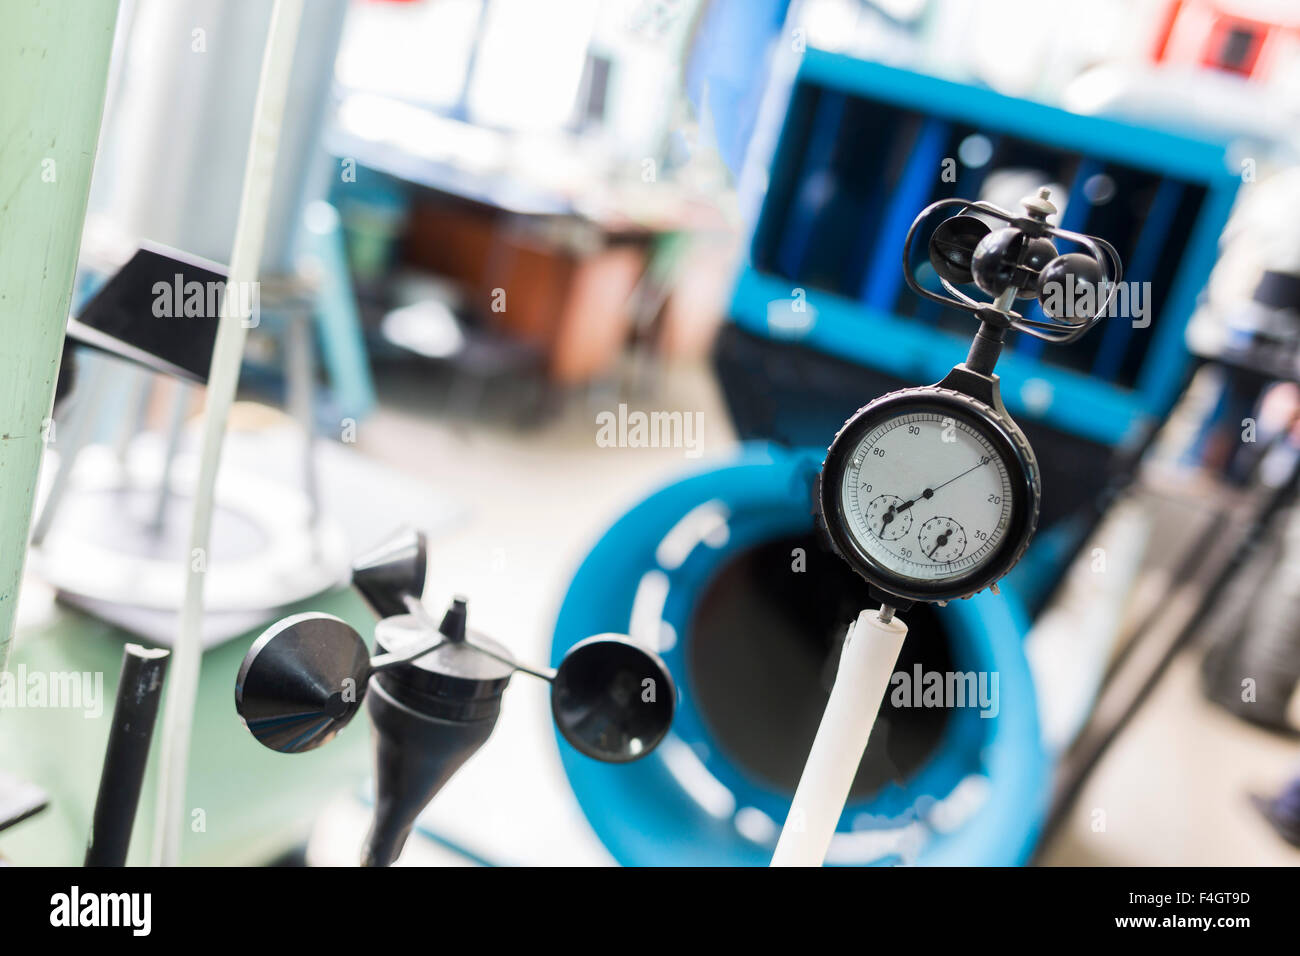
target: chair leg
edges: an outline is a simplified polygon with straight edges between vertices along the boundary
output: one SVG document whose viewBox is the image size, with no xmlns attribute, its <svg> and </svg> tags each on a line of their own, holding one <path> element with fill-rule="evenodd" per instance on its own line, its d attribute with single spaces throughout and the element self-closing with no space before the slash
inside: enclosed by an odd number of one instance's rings
<svg viewBox="0 0 1300 956">
<path fill-rule="evenodd" d="M 55 443 L 59 452 L 59 466 L 32 532 L 31 547 L 40 547 L 53 523 L 61 500 L 67 490 L 77 457 L 90 442 L 95 430 L 104 401 L 107 383 L 103 360 L 97 359 L 86 368 L 79 386 L 79 395 L 72 399 L 73 403 L 63 427 L 55 432 Z"/>
</svg>

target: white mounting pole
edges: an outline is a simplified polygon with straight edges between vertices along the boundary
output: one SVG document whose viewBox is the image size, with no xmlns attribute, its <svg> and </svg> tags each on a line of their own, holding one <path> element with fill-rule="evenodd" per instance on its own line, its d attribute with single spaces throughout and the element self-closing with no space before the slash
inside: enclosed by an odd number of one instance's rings
<svg viewBox="0 0 1300 956">
<path fill-rule="evenodd" d="M 907 625 L 893 616 L 893 609 L 886 606 L 877 611 L 864 609 L 846 634 L 835 682 L 770 865 L 774 866 L 819 866 L 823 863 L 892 675 L 907 632 Z"/>
<path fill-rule="evenodd" d="M 262 65 L 229 270 L 207 388 L 199 471 L 195 492 L 185 595 L 171 666 L 161 748 L 161 763 L 153 861 L 160 866 L 178 864 L 184 825 L 189 815 L 185 802 L 190 740 L 202 653 L 200 640 L 203 609 L 203 589 L 214 502 L 215 483 L 226 425 L 235 396 L 246 335 L 251 289 L 257 278 L 267 226 L 273 176 L 303 0 L 275 0 Z"/>
</svg>

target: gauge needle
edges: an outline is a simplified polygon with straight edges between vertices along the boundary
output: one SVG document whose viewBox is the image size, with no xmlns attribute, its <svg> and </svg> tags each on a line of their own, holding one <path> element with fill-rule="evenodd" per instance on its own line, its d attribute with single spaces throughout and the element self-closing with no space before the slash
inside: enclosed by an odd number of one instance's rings
<svg viewBox="0 0 1300 956">
<path fill-rule="evenodd" d="M 927 488 L 918 496 L 896 507 L 891 506 L 882 519 L 882 527 L 889 524 L 897 515 L 901 514 L 911 508 L 918 500 L 931 498 L 934 493 L 934 489 Z"/>
<path fill-rule="evenodd" d="M 937 537 L 936 543 L 927 557 L 932 559 L 937 550 L 947 544 L 950 535 L 952 531 L 952 527 L 950 527 Z"/>
<path fill-rule="evenodd" d="M 887 525 L 897 515 L 911 508 L 918 500 L 931 498 L 935 492 L 953 482 L 988 463 L 990 459 L 986 458 L 956 476 L 932 488 L 925 489 L 921 494 L 897 507 L 892 506 L 883 518 L 883 524 Z"/>
<path fill-rule="evenodd" d="M 980 467 L 988 463 L 991 459 L 986 457 L 973 466 L 954 477 L 932 489 L 927 489 L 922 495 L 927 498 L 930 497 L 934 492 L 966 475 Z"/>
</svg>

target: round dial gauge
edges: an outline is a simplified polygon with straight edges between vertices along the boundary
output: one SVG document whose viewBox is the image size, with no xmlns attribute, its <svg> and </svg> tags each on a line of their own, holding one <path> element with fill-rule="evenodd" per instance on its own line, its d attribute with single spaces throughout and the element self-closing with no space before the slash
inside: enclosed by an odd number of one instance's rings
<svg viewBox="0 0 1300 956">
<path fill-rule="evenodd" d="M 1012 421 L 972 397 L 944 389 L 922 388 L 891 393 L 860 411 L 836 437 L 823 468 L 820 504 L 827 531 L 838 551 L 869 581 L 890 595 L 909 600 L 941 600 L 970 594 L 994 582 L 1019 559 L 1036 520 L 1038 504 L 1037 471 L 1030 448 Z"/>
</svg>

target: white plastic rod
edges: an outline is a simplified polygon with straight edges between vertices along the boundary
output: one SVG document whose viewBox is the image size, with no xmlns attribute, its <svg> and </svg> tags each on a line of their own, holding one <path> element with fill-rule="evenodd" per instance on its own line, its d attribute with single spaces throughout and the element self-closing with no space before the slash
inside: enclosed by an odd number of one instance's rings
<svg viewBox="0 0 1300 956">
<path fill-rule="evenodd" d="M 189 748 L 202 653 L 201 638 L 204 584 L 217 474 L 226 425 L 235 396 L 247 330 L 248 312 L 265 238 L 276 157 L 303 0 L 275 0 L 262 64 L 229 269 L 207 389 L 200 462 L 192 516 L 185 596 L 173 652 L 163 732 L 153 862 L 171 867 L 179 862 L 182 839 L 187 818 L 186 794 Z"/>
<path fill-rule="evenodd" d="M 823 863 L 888 686 L 908 629 L 897 617 L 883 622 L 876 610 L 863 610 L 846 635 L 835 682 L 770 865 L 775 866 L 819 866 Z"/>
</svg>

